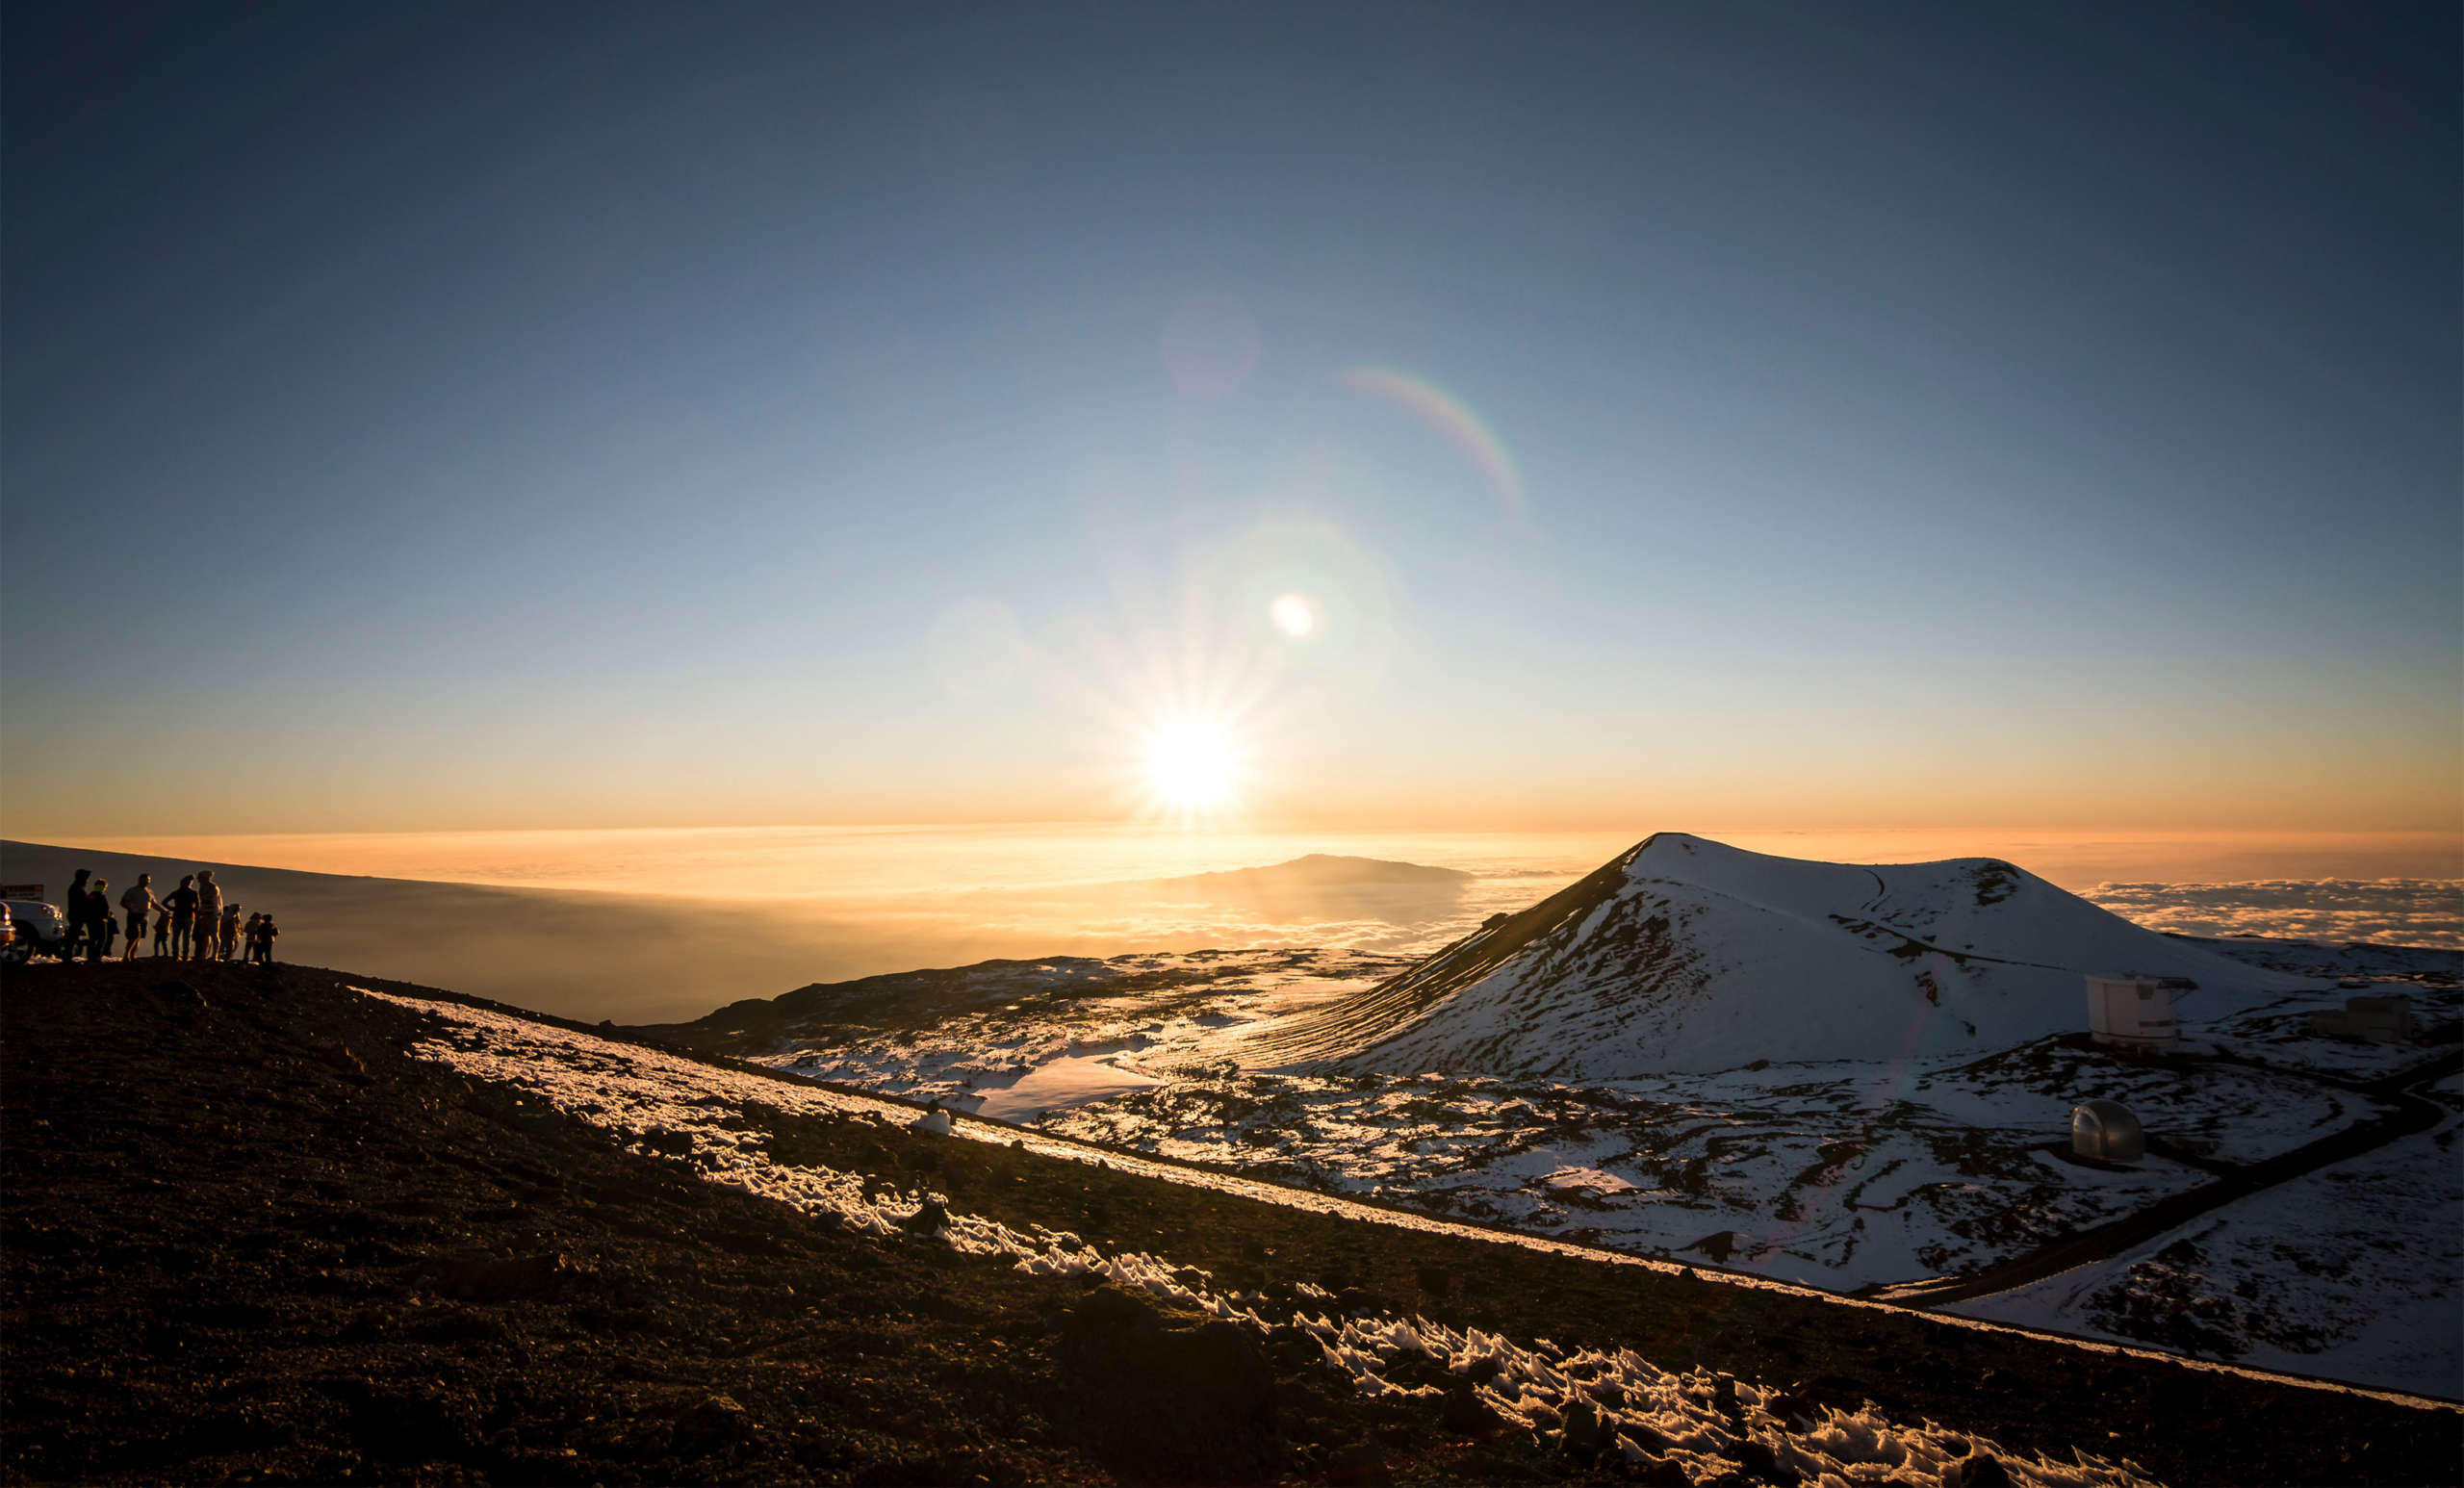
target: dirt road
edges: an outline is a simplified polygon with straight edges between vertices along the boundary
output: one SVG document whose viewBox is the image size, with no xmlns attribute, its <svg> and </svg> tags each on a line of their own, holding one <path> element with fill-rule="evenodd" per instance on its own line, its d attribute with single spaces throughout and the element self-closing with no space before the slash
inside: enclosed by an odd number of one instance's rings
<svg viewBox="0 0 2464 1488">
<path fill-rule="evenodd" d="M 2214 1182 L 1970 1275 L 1905 1283 L 1860 1294 L 1872 1299 L 1930 1309 L 2020 1288 L 2071 1269 L 2109 1259 L 2209 1212 L 2328 1166 L 2349 1160 L 2402 1138 L 2433 1129 L 2450 1112 L 2418 1092 L 2464 1066 L 2464 1049 L 2378 1081 L 2347 1087 L 2394 1102 L 2396 1109 L 2294 1150 L 2221 1173 Z"/>
</svg>

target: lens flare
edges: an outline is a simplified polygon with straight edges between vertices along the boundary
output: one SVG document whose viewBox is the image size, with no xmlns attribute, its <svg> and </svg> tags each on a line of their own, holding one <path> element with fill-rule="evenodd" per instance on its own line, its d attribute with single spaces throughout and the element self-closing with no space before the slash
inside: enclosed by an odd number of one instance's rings
<svg viewBox="0 0 2464 1488">
<path fill-rule="evenodd" d="M 1317 608 L 1305 596 L 1288 593 L 1275 598 L 1269 606 L 1270 617 L 1278 629 L 1286 636 L 1296 640 L 1309 637 L 1318 628 Z"/>
<path fill-rule="evenodd" d="M 1448 440 L 1469 459 L 1500 500 L 1509 517 L 1521 517 L 1526 503 L 1521 475 L 1503 441 L 1474 410 L 1446 389 L 1424 377 L 1390 368 L 1359 367 L 1346 371 L 1338 379 L 1344 386 L 1380 398 L 1409 413 Z"/>
</svg>

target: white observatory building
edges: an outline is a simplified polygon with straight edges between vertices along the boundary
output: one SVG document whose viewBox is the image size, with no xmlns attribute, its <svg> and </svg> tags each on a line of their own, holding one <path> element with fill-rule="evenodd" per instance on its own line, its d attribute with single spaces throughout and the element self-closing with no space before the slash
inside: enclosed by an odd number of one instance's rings
<svg viewBox="0 0 2464 1488">
<path fill-rule="evenodd" d="M 2152 978 L 2091 975 L 2086 978 L 2090 1032 L 2096 1041 L 2122 1046 L 2158 1047 L 2171 1043 L 2179 1037 L 2171 988 Z"/>
</svg>

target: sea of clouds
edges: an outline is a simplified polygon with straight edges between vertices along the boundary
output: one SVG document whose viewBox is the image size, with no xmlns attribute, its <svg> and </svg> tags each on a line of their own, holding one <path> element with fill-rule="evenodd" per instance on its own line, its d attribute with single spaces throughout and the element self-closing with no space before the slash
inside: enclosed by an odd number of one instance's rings
<svg viewBox="0 0 2464 1488">
<path fill-rule="evenodd" d="M 2464 879 L 2275 879 L 2230 883 L 2105 883 L 2084 891 L 2083 896 L 2114 912 L 2158 931 L 2207 936 L 2250 936 L 2341 943 L 2355 941 L 2464 950 Z"/>
</svg>

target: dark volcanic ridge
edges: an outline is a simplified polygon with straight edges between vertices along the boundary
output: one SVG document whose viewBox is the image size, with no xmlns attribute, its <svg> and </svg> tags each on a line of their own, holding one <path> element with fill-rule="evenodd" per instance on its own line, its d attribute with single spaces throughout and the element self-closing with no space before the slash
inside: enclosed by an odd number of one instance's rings
<svg viewBox="0 0 2464 1488">
<path fill-rule="evenodd" d="M 1315 1214 L 813 1103 L 829 1092 L 404 988 L 379 999 L 307 968 L 167 967 L 21 967 L 0 982 L 7 1472 L 22 1480 L 609 1481 L 1440 1480 L 1800 1481 L 1807 1466 L 1899 1455 L 1896 1475 L 1945 1482 L 2029 1481 L 2041 1470 L 2106 1478 L 2074 1447 L 2180 1483 L 2436 1481 L 2464 1450 L 2457 1413 L 1730 1284 Z M 1016 1246 L 1096 1261 L 1069 1274 L 1022 1270 Z M 1245 1297 L 1246 1321 L 1192 1309 L 1197 1295 Z M 760 1197 L 741 1186 L 757 1170 L 811 1201 Z M 654 1091 L 664 1125 L 629 1124 Z"/>
</svg>

